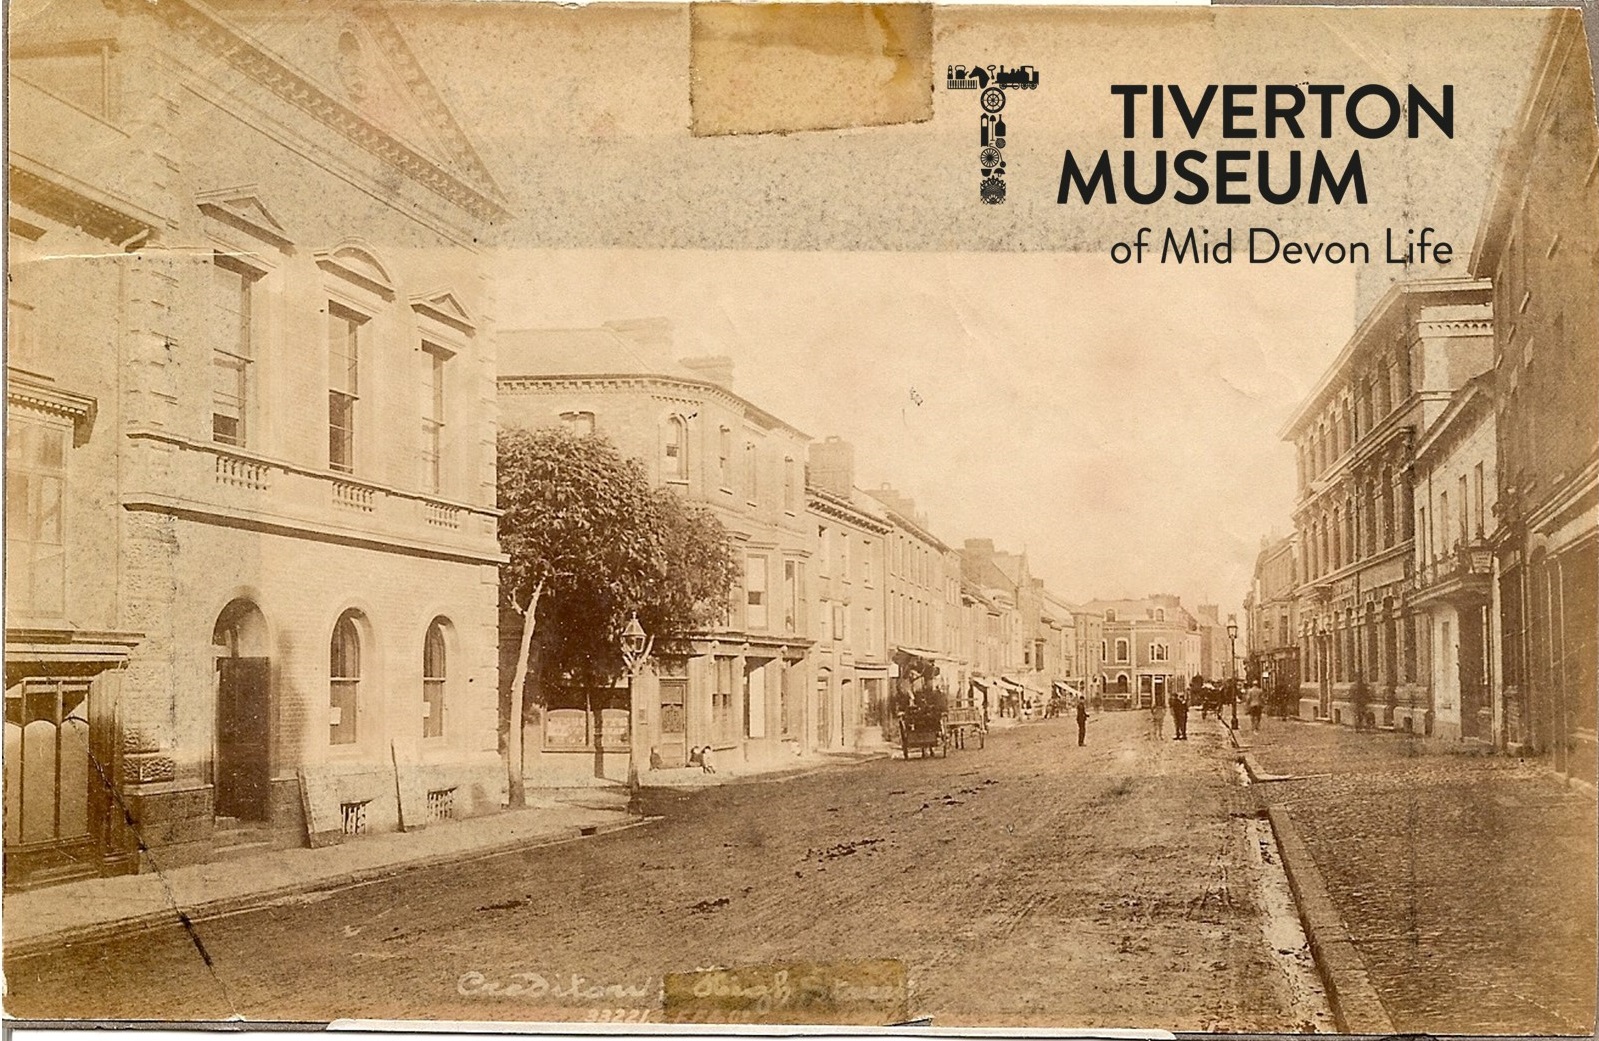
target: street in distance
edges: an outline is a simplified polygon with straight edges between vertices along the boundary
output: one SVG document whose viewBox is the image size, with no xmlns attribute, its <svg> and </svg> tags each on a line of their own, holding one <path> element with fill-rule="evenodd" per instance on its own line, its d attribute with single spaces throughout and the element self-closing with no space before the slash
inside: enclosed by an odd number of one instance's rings
<svg viewBox="0 0 1599 1041">
<path fill-rule="evenodd" d="M 1207 228 L 1165 229 L 1156 248 L 1151 227 L 1142 227 L 1131 241 L 1114 243 L 1110 252 L 1114 263 L 1144 263 L 1149 256 L 1161 264 L 1232 264 L 1235 259 L 1235 229 L 1229 227 L 1217 238 Z M 1292 264 L 1373 264 L 1372 244 L 1362 240 L 1331 240 L 1303 241 L 1287 240 L 1269 227 L 1252 226 L 1245 230 L 1244 255 L 1251 264 L 1281 263 Z M 1407 228 L 1402 233 L 1393 228 L 1385 228 L 1381 248 L 1382 262 L 1390 265 L 1449 264 L 1453 258 L 1453 244 L 1435 239 L 1435 229 L 1427 225 L 1419 230 Z"/>
</svg>

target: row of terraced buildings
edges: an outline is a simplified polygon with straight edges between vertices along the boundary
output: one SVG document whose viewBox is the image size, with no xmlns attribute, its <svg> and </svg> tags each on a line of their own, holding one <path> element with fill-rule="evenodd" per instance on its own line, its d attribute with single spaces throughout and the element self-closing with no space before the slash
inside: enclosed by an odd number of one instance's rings
<svg viewBox="0 0 1599 1041">
<path fill-rule="evenodd" d="M 1298 493 L 1291 536 L 1263 543 L 1248 599 L 1250 672 L 1307 718 L 1396 729 L 1548 756 L 1557 769 L 1592 780 L 1594 770 L 1599 519 L 1599 287 L 1593 260 L 1599 253 L 1599 141 L 1595 137 L 1590 76 L 1578 18 L 1555 18 L 1518 120 L 1508 135 L 1466 270 L 1459 278 L 1398 282 L 1374 307 L 1282 431 L 1296 449 Z"/>
</svg>

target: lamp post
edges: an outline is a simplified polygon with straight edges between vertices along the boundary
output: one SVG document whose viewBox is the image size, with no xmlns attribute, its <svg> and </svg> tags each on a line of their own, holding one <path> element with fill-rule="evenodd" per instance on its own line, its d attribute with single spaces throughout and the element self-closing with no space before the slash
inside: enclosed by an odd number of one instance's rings
<svg viewBox="0 0 1599 1041">
<path fill-rule="evenodd" d="M 1229 668 L 1230 677 L 1233 681 L 1231 703 L 1231 728 L 1236 732 L 1238 727 L 1237 702 L 1239 694 L 1237 680 L 1236 638 L 1238 633 L 1238 627 L 1235 615 L 1229 614 L 1226 630 L 1229 638 L 1230 654 Z"/>
<path fill-rule="evenodd" d="M 627 808 L 630 815 L 642 814 L 641 787 L 638 764 L 639 728 L 635 725 L 640 715 L 636 691 L 636 680 L 649 658 L 653 642 L 647 635 L 634 612 L 622 633 L 620 641 L 623 660 L 629 679 L 629 745 L 628 778 L 629 797 Z"/>
</svg>

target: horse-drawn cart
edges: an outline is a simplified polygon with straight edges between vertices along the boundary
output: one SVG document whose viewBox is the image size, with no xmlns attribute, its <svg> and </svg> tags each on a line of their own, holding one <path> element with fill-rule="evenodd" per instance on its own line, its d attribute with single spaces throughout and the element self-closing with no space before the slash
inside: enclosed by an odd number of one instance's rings
<svg viewBox="0 0 1599 1041">
<path fill-rule="evenodd" d="M 912 706 L 900 713 L 899 722 L 902 756 L 908 760 L 911 749 L 919 749 L 923 758 L 940 750 L 947 757 L 949 749 L 948 735 L 943 725 L 944 713 L 935 705 Z"/>
<path fill-rule="evenodd" d="M 945 713 L 942 726 L 946 736 L 946 744 L 959 749 L 965 748 L 970 737 L 975 736 L 978 748 L 983 748 L 986 738 L 986 724 L 982 715 L 982 709 L 975 705 L 953 707 Z"/>
</svg>

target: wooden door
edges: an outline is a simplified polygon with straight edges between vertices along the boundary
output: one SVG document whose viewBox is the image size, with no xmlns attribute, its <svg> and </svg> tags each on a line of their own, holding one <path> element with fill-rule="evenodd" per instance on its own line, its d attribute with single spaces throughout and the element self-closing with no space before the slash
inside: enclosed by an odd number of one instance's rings
<svg viewBox="0 0 1599 1041">
<path fill-rule="evenodd" d="M 687 761 L 686 722 L 686 703 L 687 680 L 679 678 L 664 678 L 659 681 L 659 752 L 663 767 L 670 768 L 685 766 Z"/>
<path fill-rule="evenodd" d="M 259 821 L 266 820 L 270 777 L 270 758 L 268 716 L 270 662 L 265 658 L 221 658 L 218 663 L 217 730 L 217 762 L 214 812 L 217 816 Z"/>
</svg>

